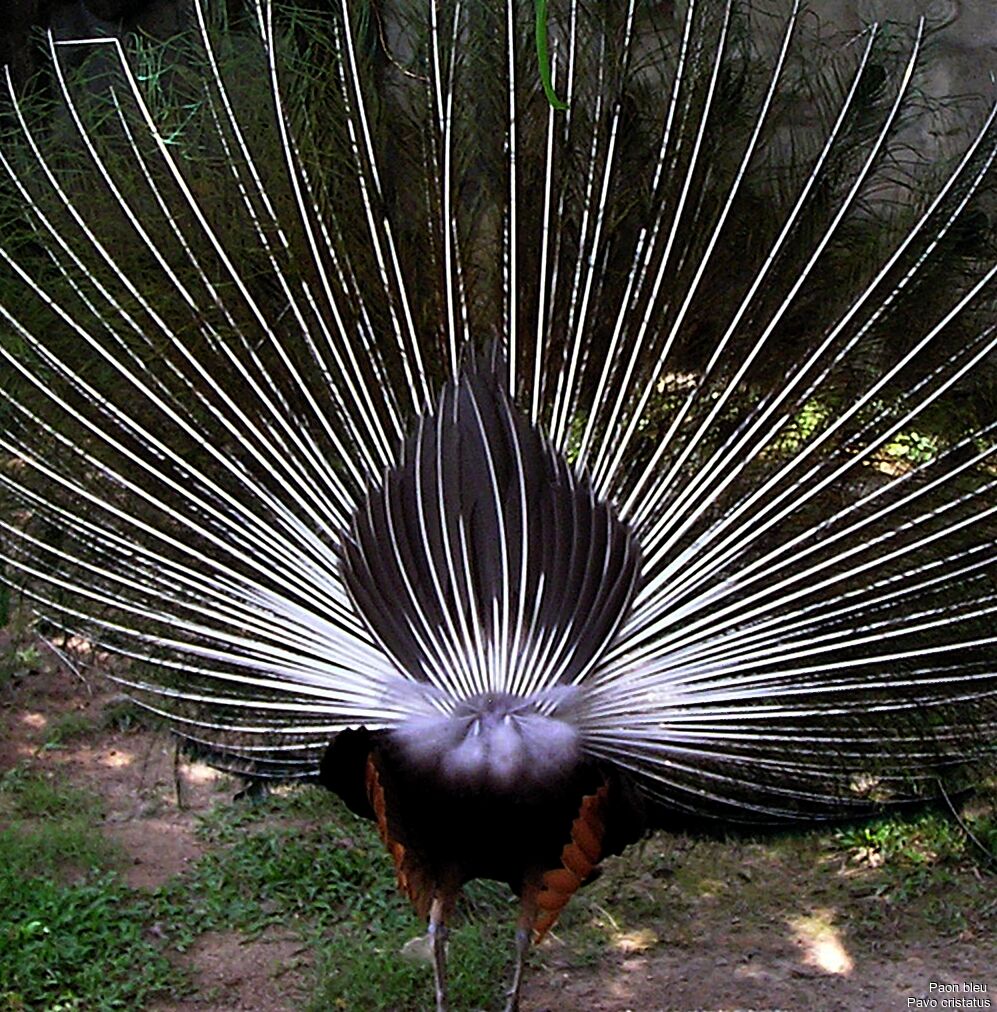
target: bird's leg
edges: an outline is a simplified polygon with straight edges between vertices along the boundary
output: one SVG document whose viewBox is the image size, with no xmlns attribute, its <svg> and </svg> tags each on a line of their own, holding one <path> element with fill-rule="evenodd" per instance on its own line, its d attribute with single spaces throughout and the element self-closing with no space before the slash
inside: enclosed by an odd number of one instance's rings
<svg viewBox="0 0 997 1012">
<path fill-rule="evenodd" d="M 507 1001 L 504 1012 L 518 1012 L 520 991 L 527 953 L 531 944 L 532 927 L 523 927 L 520 923 L 516 931 L 516 961 L 511 986 L 507 994 Z"/>
<path fill-rule="evenodd" d="M 437 893 L 431 901 L 428 931 L 432 947 L 436 1004 L 436 1012 L 448 1012 L 446 960 L 446 939 L 447 935 L 446 918 L 448 903 L 445 895 Z"/>
<path fill-rule="evenodd" d="M 524 884 L 521 898 L 520 913 L 517 923 L 515 940 L 516 956 L 514 971 L 510 988 L 507 994 L 507 1002 L 503 1012 L 518 1012 L 520 993 L 527 955 L 531 944 L 538 910 L 539 881 L 530 877 Z"/>
</svg>

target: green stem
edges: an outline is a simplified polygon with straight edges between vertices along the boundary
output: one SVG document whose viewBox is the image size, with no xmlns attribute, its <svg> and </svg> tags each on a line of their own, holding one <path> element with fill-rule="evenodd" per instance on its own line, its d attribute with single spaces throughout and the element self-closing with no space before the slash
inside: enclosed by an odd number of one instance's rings
<svg viewBox="0 0 997 1012">
<path fill-rule="evenodd" d="M 547 0 L 535 0 L 536 22 L 536 47 L 541 80 L 548 101 L 552 108 L 564 111 L 568 106 L 559 99 L 554 90 L 550 57 L 548 45 L 547 24 Z"/>
</svg>

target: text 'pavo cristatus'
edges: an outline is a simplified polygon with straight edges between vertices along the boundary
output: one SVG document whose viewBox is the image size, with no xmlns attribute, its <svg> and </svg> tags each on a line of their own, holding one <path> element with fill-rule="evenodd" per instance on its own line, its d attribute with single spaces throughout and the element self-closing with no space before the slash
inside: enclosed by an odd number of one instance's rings
<svg viewBox="0 0 997 1012">
<path fill-rule="evenodd" d="M 992 769 L 997 735 L 994 356 L 997 261 L 989 215 L 997 132 L 991 111 L 956 149 L 921 158 L 908 142 L 926 33 L 868 30 L 838 47 L 817 46 L 797 5 L 775 15 L 739 3 L 497 4 L 346 1 L 323 13 L 260 4 L 227 21 L 209 2 L 191 6 L 191 32 L 162 47 L 110 40 L 53 45 L 48 97 L 13 98 L 2 158 L 8 185 L 3 322 L 3 487 L 16 508 L 3 516 L 5 564 L 47 618 L 140 662 L 128 689 L 223 765 L 274 778 L 319 779 L 378 824 L 404 890 L 431 925 L 438 1009 L 446 1006 L 444 927 L 462 883 L 475 876 L 507 880 L 523 899 L 509 1008 L 516 1008 L 525 951 L 601 861 L 655 826 L 804 823 L 854 817 L 937 795 L 945 777 L 966 785 Z"/>
</svg>

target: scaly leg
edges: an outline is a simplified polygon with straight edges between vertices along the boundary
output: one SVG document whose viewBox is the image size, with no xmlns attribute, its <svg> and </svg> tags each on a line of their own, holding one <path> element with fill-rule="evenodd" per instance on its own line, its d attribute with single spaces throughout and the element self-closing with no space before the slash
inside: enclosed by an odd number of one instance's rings
<svg viewBox="0 0 997 1012">
<path fill-rule="evenodd" d="M 527 955 L 530 948 L 538 909 L 537 898 L 539 891 L 539 883 L 529 879 L 524 885 L 521 900 L 520 914 L 517 922 L 516 935 L 516 959 L 512 982 L 508 993 L 504 1012 L 518 1012 L 520 993 Z"/>
<path fill-rule="evenodd" d="M 447 903 L 442 895 L 438 894 L 433 898 L 431 905 L 428 930 L 432 947 L 436 1003 L 436 1012 L 448 1012 L 446 957 L 446 945 L 447 929 L 445 921 Z"/>
</svg>

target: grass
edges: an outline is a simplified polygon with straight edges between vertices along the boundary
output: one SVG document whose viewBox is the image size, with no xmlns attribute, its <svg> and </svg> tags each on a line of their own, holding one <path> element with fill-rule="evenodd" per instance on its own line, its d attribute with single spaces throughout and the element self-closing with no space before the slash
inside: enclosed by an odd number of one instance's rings
<svg viewBox="0 0 997 1012">
<path fill-rule="evenodd" d="M 371 826 L 347 814 L 333 797 L 312 788 L 219 807 L 202 820 L 200 832 L 211 849 L 190 871 L 152 892 L 127 889 L 113 871 L 114 855 L 92 841 L 99 838 L 82 814 L 94 812 L 93 799 L 20 766 L 0 780 L 0 816 L 18 818 L 16 831 L 3 834 L 0 852 L 0 890 L 12 899 L 0 913 L 0 966 L 15 968 L 6 976 L 0 1010 L 140 1008 L 150 997 L 183 989 L 186 981 L 170 962 L 206 931 L 237 931 L 252 937 L 274 924 L 299 936 L 305 950 L 316 954 L 310 1009 L 414 1010 L 425 1008 L 432 984 L 429 964 L 402 958 L 402 949 L 424 929 L 396 890 L 390 865 Z M 965 929 L 974 915 L 953 892 L 956 872 L 971 858 L 959 827 L 936 812 L 912 818 L 884 820 L 865 826 L 767 843 L 704 843 L 688 847 L 679 862 L 673 862 L 674 838 L 659 837 L 617 861 L 608 874 L 570 905 L 559 933 L 563 944 L 556 957 L 576 967 L 596 962 L 615 946 L 639 944 L 653 949 L 660 938 L 676 939 L 675 919 L 702 902 L 749 916 L 753 907 L 771 901 L 768 872 L 751 873 L 754 866 L 807 865 L 836 854 L 859 867 L 866 883 L 885 887 L 889 903 L 933 919 L 945 932 Z M 507 983 L 512 953 L 512 909 L 500 886 L 473 884 L 449 941 L 454 1007 L 491 1008 Z M 812 877 L 835 882 L 843 897 L 850 886 L 830 867 Z M 68 863 L 78 869 L 76 882 L 59 881 L 58 869 Z M 983 836 L 993 829 L 985 814 L 973 822 Z M 864 928 L 882 930 L 886 923 L 873 917 Z M 158 941 L 147 937 L 152 924 L 162 929 Z M 535 962 L 551 958 L 542 949 Z"/>
<path fill-rule="evenodd" d="M 53 774 L 32 769 L 28 763 L 21 763 L 0 776 L 0 818 L 62 818 L 87 815 L 93 821 L 100 812 L 99 799 L 91 792 L 81 790 L 60 782 Z"/>
<path fill-rule="evenodd" d="M 47 727 L 44 742 L 44 748 L 57 748 L 67 743 L 87 736 L 93 729 L 93 722 L 85 714 L 71 711 L 62 715 Z"/>
<path fill-rule="evenodd" d="M 241 932 L 252 938 L 273 924 L 298 934 L 307 950 L 318 953 L 311 1008 L 423 1009 L 432 984 L 429 964 L 400 957 L 404 944 L 424 930 L 396 888 L 389 862 L 371 825 L 354 818 L 327 792 L 310 788 L 276 794 L 261 801 L 220 806 L 202 820 L 200 832 L 211 847 L 189 871 L 152 892 L 127 888 L 118 875 L 122 855 L 93 828 L 101 813 L 98 799 L 24 763 L 0 776 L 0 981 L 0 1012 L 40 1009 L 54 1010 L 139 1008 L 154 996 L 178 992 L 188 984 L 175 961 L 205 931 Z M 485 1007 L 503 988 L 512 949 L 511 916 L 502 890 L 483 883 L 474 885 L 452 935 L 452 990 L 455 1007 Z"/>
<path fill-rule="evenodd" d="M 136 730 L 162 726 L 160 719 L 127 698 L 120 698 L 105 706 L 99 718 L 99 729 L 107 731 L 128 732 Z"/>
<path fill-rule="evenodd" d="M 914 867 L 947 863 L 966 857 L 966 838 L 955 822 L 937 812 L 923 812 L 911 818 L 894 817 L 843 830 L 838 833 L 836 839 L 857 861 L 864 861 L 872 866 L 883 866 L 906 871 Z"/>
<path fill-rule="evenodd" d="M 24 677 L 36 669 L 41 661 L 41 656 L 37 648 L 33 645 L 19 645 L 13 643 L 0 653 L 0 689 L 15 679 Z"/>
<path fill-rule="evenodd" d="M 0 1011 L 9 1012 L 31 1009 L 66 1010 L 137 1009 L 151 996 L 172 987 L 178 978 L 163 953 L 147 939 L 150 909 L 144 897 L 123 885 L 116 872 L 122 854 L 93 828 L 100 809 L 96 796 L 63 784 L 22 764 L 0 776 L 0 981 Z"/>
<path fill-rule="evenodd" d="M 0 779 L 0 816 L 20 820 L 0 840 L 0 890 L 12 900 L 0 914 L 0 966 L 9 966 L 0 1010 L 139 1008 L 152 996 L 178 992 L 186 982 L 171 963 L 205 931 L 240 932 L 252 938 L 274 925 L 299 936 L 304 951 L 315 954 L 310 1012 L 328 1009 L 411 1010 L 425 1008 L 433 980 L 428 962 L 403 957 L 403 948 L 424 930 L 396 889 L 392 870 L 373 828 L 345 812 L 334 797 L 317 788 L 303 788 L 217 808 L 201 820 L 199 834 L 211 848 L 191 869 L 152 892 L 129 890 L 113 872 L 114 856 L 86 824 L 95 810 L 93 798 L 21 765 Z M 925 920 L 942 933 L 959 933 L 976 925 L 986 892 L 975 898 L 966 891 L 966 867 L 974 858 L 963 831 L 943 814 L 931 812 L 821 834 L 813 833 L 770 841 L 690 842 L 662 835 L 610 863 L 609 872 L 569 906 L 559 931 L 561 947 L 537 952 L 534 962 L 561 960 L 575 967 L 598 962 L 610 950 L 682 943 L 682 923 L 693 910 L 700 921 L 732 911 L 745 920 L 772 901 L 772 889 L 786 888 L 784 910 L 802 911 L 818 897 L 836 907 L 858 891 L 876 901 L 859 923 L 846 922 L 852 938 L 875 936 L 890 926 L 892 916 Z M 454 1008 L 492 1008 L 507 983 L 511 963 L 513 910 L 501 886 L 474 882 L 450 938 L 451 994 Z M 813 894 L 799 896 L 799 881 L 782 881 L 779 868 L 799 868 Z M 981 813 L 971 825 L 981 839 L 996 836 L 991 814 Z M 69 864 L 77 869 L 77 881 L 60 880 L 59 869 Z M 162 936 L 154 942 L 147 934 L 154 923 Z M 842 860 L 855 874 L 841 877 Z"/>
<path fill-rule="evenodd" d="M 105 870 L 119 864 L 119 853 L 110 843 L 94 831 L 92 821 L 77 817 L 40 825 L 27 822 L 13 822 L 0 833 L 0 882 L 7 883 L 35 878 L 53 881 L 63 881 L 96 870 Z M 0 895 L 7 895 L 1 889 Z"/>
<path fill-rule="evenodd" d="M 961 827 L 946 811 L 926 810 L 910 816 L 894 816 L 840 831 L 834 836 L 837 844 L 848 851 L 853 860 L 905 875 L 918 868 L 936 869 L 969 863 L 978 866 L 982 873 L 992 864 L 997 871 L 997 810 L 982 800 L 976 808 L 963 814 Z"/>
<path fill-rule="evenodd" d="M 160 918 L 182 926 L 173 943 L 184 948 L 202 931 L 233 929 L 255 935 L 274 923 L 295 929 L 318 956 L 312 1009 L 424 1009 L 432 983 L 430 965 L 401 957 L 403 946 L 425 930 L 398 892 L 390 863 L 372 825 L 352 816 L 327 791 L 305 787 L 260 801 L 217 808 L 202 821 L 201 832 L 213 847 L 189 875 L 160 890 Z M 488 883 L 475 883 L 469 891 L 451 937 L 451 993 L 455 1008 L 485 1008 L 504 987 L 512 950 L 512 920 L 505 890 Z M 173 910 L 183 919 L 172 921 Z"/>
<path fill-rule="evenodd" d="M 895 816 L 838 832 L 833 841 L 847 853 L 851 865 L 862 870 L 866 894 L 882 902 L 878 911 L 874 907 L 870 917 L 873 932 L 899 910 L 932 924 L 940 935 L 957 936 L 968 930 L 992 931 L 993 903 L 984 902 L 988 893 L 985 884 L 997 875 L 997 811 L 985 802 L 975 811 L 962 815 L 964 829 L 946 812 L 931 810 L 908 816 Z"/>
<path fill-rule="evenodd" d="M 0 1012 L 141 1008 L 152 998 L 183 993 L 190 985 L 182 969 L 184 953 L 207 931 L 257 936 L 274 926 L 300 940 L 312 992 L 306 1009 L 415 1010 L 425 1008 L 433 991 L 429 962 L 401 955 L 425 929 L 397 891 L 389 861 L 372 826 L 351 816 L 333 796 L 315 787 L 276 792 L 264 798 L 219 805 L 200 820 L 199 831 L 208 852 L 187 870 L 156 890 L 131 889 L 119 877 L 123 856 L 94 829 L 102 810 L 97 797 L 44 773 L 40 760 L 18 765 L 0 777 Z M 606 875 L 570 903 L 557 930 L 559 944 L 536 951 L 531 961 L 553 972 L 564 967 L 612 966 L 615 954 L 697 944 L 698 934 L 734 920 L 757 931 L 786 930 L 771 920 L 773 911 L 802 916 L 812 907 L 843 911 L 840 923 L 849 944 L 880 938 L 885 933 L 930 931 L 940 937 L 969 931 L 986 938 L 989 873 L 960 828 L 943 813 L 925 812 L 834 831 L 763 840 L 699 842 L 662 834 L 608 862 Z M 451 991 L 455 1009 L 495 1008 L 511 971 L 514 911 L 503 886 L 473 882 L 454 922 L 450 942 Z M 982 804 L 964 818 L 980 841 L 997 844 L 997 826 L 992 807 Z M 76 724 L 68 722 L 59 735 L 76 733 Z"/>
<path fill-rule="evenodd" d="M 339 933 L 327 940 L 318 967 L 319 983 L 307 1012 L 324 1012 L 329 1009 L 360 1009 L 381 1012 L 417 1012 L 427 1008 L 432 990 L 432 974 L 430 964 L 400 955 L 405 943 L 417 933 L 404 917 L 389 923 L 382 923 L 371 929 Z M 511 973 L 512 931 L 507 925 L 500 931 L 492 921 L 466 921 L 451 932 L 448 944 L 448 965 L 450 994 L 453 1008 L 476 1009 L 494 1007 L 497 996 L 501 995 Z"/>
<path fill-rule="evenodd" d="M 159 948 L 147 940 L 149 908 L 137 894 L 123 885 L 114 873 L 93 874 L 84 882 L 66 886 L 47 878 L 20 878 L 6 869 L 0 873 L 0 888 L 5 900 L 0 922 L 0 965 L 4 970 L 0 1009 L 94 1010 L 138 1008 L 153 996 L 173 987 L 178 975 Z"/>
</svg>

